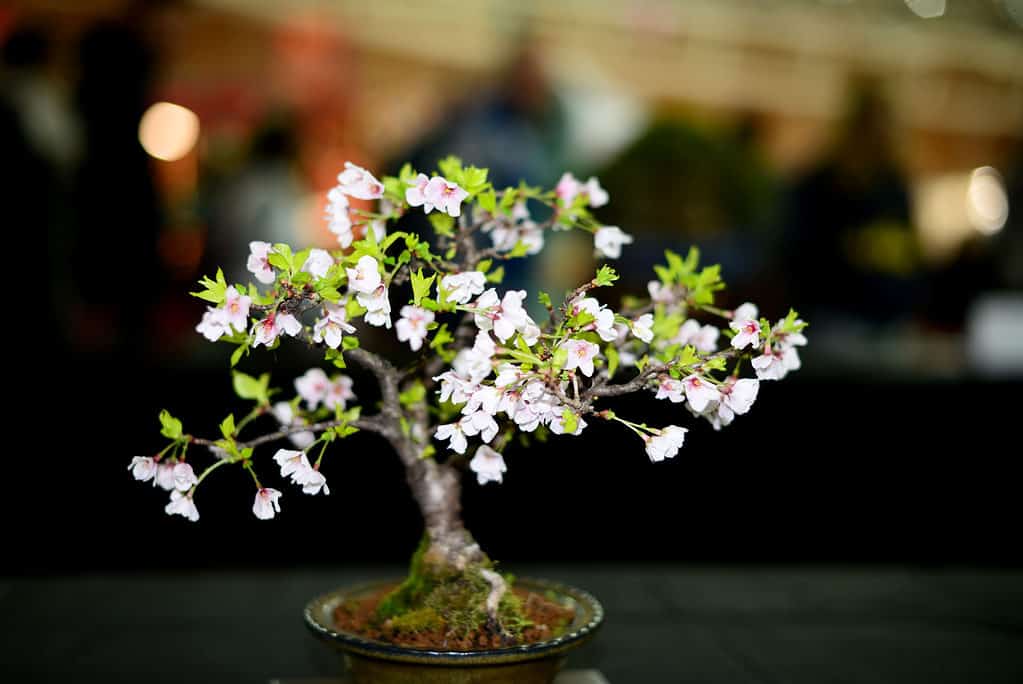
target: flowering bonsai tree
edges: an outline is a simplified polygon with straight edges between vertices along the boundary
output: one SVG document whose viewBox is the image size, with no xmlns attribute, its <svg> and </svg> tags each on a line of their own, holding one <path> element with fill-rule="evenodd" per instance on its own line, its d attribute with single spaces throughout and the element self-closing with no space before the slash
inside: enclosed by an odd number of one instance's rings
<svg viewBox="0 0 1023 684">
<path fill-rule="evenodd" d="M 794 311 L 772 324 L 749 302 L 732 311 L 715 307 L 715 295 L 724 288 L 717 266 L 700 266 L 695 248 L 685 258 L 668 251 L 644 297 L 625 298 L 617 311 L 601 302 L 597 293 L 619 277 L 607 264 L 558 301 L 545 292 L 501 291 L 502 262 L 540 253 L 548 231 L 576 229 L 592 233 L 597 254 L 614 259 L 633 238 L 618 227 L 601 225 L 592 212 L 610 200 L 595 177 L 583 182 L 566 173 L 552 191 L 524 184 L 497 190 L 488 180 L 488 172 L 449 157 L 429 176 L 406 165 L 397 177 L 379 179 L 349 162 L 328 194 L 326 220 L 339 248 L 295 250 L 287 245 L 252 241 L 248 268 L 257 284 L 229 284 L 220 270 L 192 294 L 210 303 L 196 330 L 209 340 L 233 345 L 232 367 L 261 348 L 296 342 L 323 352 L 324 363 L 294 380 L 294 396 L 270 388 L 270 376 L 233 372 L 233 389 L 253 406 L 240 420 L 228 414 L 215 437 L 193 436 L 166 410 L 159 415 L 166 446 L 154 456 L 136 456 L 129 467 L 136 480 L 150 481 L 170 493 L 165 512 L 196 521 L 208 478 L 219 468 L 242 467 L 251 474 L 255 489 L 253 515 L 263 520 L 280 513 L 285 495 L 262 480 L 271 469 L 305 495 L 330 494 L 323 458 L 357 430 L 374 433 L 387 442 L 404 465 L 408 486 L 422 514 L 426 530 L 406 581 L 378 605 L 378 618 L 395 632 L 441 621 L 450 628 L 480 629 L 514 640 L 525 624 L 516 597 L 463 524 L 460 514 L 461 473 L 468 468 L 481 484 L 501 482 L 507 467 L 503 454 L 513 435 L 546 431 L 570 439 L 598 421 L 629 430 L 652 462 L 676 456 L 688 432 L 680 425 L 652 426 L 623 417 L 601 404 L 608 398 L 650 392 L 720 429 L 751 409 L 761 380 L 779 380 L 800 365 L 797 347 L 805 344 L 804 324 Z M 371 326 L 390 330 L 417 355 L 414 363 L 400 365 L 362 346 L 359 335 Z M 379 385 L 379 405 L 358 406 L 352 380 L 341 372 L 351 363 L 364 367 Z M 433 237 L 392 230 L 391 223 L 416 211 L 427 214 Z M 541 302 L 547 316 L 535 321 L 524 308 L 530 296 Z M 374 211 L 353 208 L 350 199 L 375 201 Z"/>
</svg>

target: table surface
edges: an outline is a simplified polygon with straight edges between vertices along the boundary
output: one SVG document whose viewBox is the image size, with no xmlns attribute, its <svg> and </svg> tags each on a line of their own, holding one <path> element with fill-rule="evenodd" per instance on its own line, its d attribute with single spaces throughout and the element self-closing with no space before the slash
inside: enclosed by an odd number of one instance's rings
<svg viewBox="0 0 1023 684">
<path fill-rule="evenodd" d="M 551 578 L 590 590 L 604 603 L 607 619 L 597 638 L 570 657 L 570 667 L 599 669 L 610 682 L 650 683 L 665 682 L 903 684 L 907 682 L 1013 684 L 1023 681 L 1023 572 L 903 568 L 784 568 L 578 565 L 508 567 L 516 574 Z M 301 608 L 310 597 L 341 585 L 402 574 L 395 566 L 290 571 L 111 574 L 0 580 L 0 681 L 173 682 L 266 682 L 272 679 L 338 678 L 342 674 L 336 657 L 308 634 L 301 621 Z"/>
</svg>

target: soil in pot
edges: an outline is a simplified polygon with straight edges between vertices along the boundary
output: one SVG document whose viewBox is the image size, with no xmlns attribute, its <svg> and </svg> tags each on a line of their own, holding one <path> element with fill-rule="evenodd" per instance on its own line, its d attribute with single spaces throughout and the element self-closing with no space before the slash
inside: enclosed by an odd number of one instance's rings
<svg viewBox="0 0 1023 684">
<path fill-rule="evenodd" d="M 339 629 L 355 633 L 367 638 L 416 649 L 466 651 L 500 648 L 538 642 L 558 637 L 564 633 L 573 620 L 574 611 L 538 593 L 512 587 L 502 601 L 503 612 L 515 619 L 505 619 L 500 627 L 488 620 L 470 620 L 460 613 L 447 611 L 445 602 L 438 602 L 392 617 L 385 617 L 387 610 L 381 610 L 381 603 L 388 601 L 399 587 L 395 584 L 362 599 L 348 599 L 338 605 L 334 612 L 334 620 Z"/>
</svg>

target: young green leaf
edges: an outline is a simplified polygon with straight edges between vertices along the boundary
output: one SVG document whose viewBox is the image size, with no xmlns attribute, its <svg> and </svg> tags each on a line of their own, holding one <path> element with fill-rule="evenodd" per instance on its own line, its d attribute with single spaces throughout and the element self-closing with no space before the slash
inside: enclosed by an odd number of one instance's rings
<svg viewBox="0 0 1023 684">
<path fill-rule="evenodd" d="M 432 273 L 428 278 L 424 276 L 421 267 L 417 273 L 411 273 L 411 281 L 413 292 L 413 302 L 418 307 L 423 297 L 428 295 L 431 287 L 437 275 Z"/>
<path fill-rule="evenodd" d="M 181 421 L 175 418 L 166 410 L 162 410 L 159 415 L 159 419 L 161 424 L 161 434 L 170 439 L 176 440 L 182 438 L 182 425 Z"/>
<path fill-rule="evenodd" d="M 599 287 L 609 286 L 619 279 L 619 276 L 611 266 L 603 265 L 597 272 L 594 283 Z"/>
<path fill-rule="evenodd" d="M 270 374 L 262 374 L 259 379 L 238 371 L 233 371 L 233 387 L 236 393 L 240 398 L 255 401 L 261 405 L 265 405 L 269 403 L 268 389 Z"/>
<path fill-rule="evenodd" d="M 229 414 L 220 424 L 220 430 L 225 439 L 232 439 L 236 429 L 233 414 Z"/>
</svg>

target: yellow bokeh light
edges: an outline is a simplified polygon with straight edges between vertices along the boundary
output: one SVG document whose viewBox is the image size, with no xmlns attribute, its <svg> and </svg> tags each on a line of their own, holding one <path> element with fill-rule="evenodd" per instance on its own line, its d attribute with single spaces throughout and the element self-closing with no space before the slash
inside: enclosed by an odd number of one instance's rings
<svg viewBox="0 0 1023 684">
<path fill-rule="evenodd" d="M 165 161 L 176 161 L 187 155 L 197 143 L 200 130 L 199 118 L 194 112 L 182 106 L 168 102 L 157 102 L 147 109 L 140 120 L 139 129 L 139 140 L 146 152 L 153 157 Z"/>
<path fill-rule="evenodd" d="M 1004 226 L 1008 217 L 1009 209 L 1008 197 L 1001 177 L 993 167 L 981 167 L 972 172 L 967 190 L 967 214 L 973 228 L 981 233 L 989 235 L 1000 231 Z"/>
</svg>

